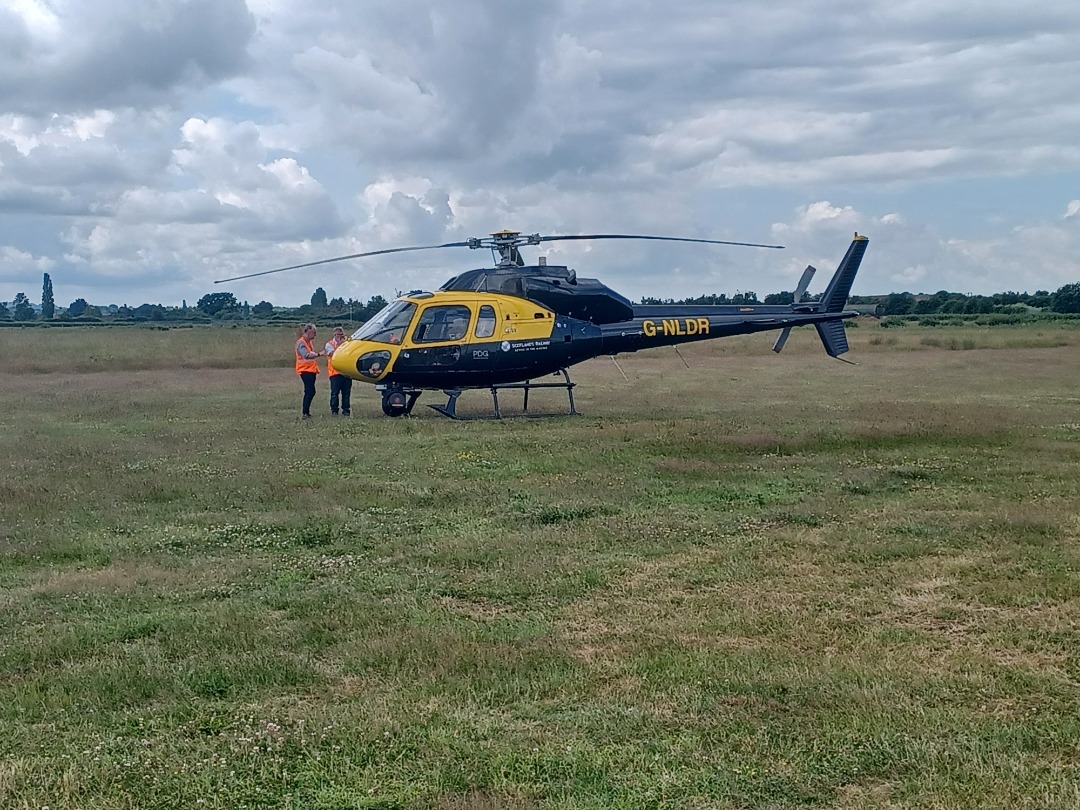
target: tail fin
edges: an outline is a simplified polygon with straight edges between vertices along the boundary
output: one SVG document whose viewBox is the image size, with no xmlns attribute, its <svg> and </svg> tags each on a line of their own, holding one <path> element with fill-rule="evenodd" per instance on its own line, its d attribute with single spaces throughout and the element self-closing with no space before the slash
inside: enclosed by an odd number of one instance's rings
<svg viewBox="0 0 1080 810">
<path fill-rule="evenodd" d="M 868 238 L 857 233 L 818 303 L 805 305 L 810 309 L 798 308 L 802 311 L 820 314 L 831 313 L 843 313 L 847 303 L 847 299 L 869 242 Z M 843 320 L 839 319 L 814 323 L 827 354 L 837 359 L 849 350 Z M 798 307 L 814 269 L 809 266 L 804 273 L 794 298 L 793 311 Z M 782 351 L 792 327 L 784 327 L 772 348 L 776 352 Z"/>
<path fill-rule="evenodd" d="M 869 242 L 868 238 L 857 233 L 822 297 L 818 311 L 822 313 L 840 313 L 844 311 L 849 293 Z M 828 355 L 838 359 L 849 350 L 845 327 L 842 319 L 815 324 L 819 336 Z"/>
<path fill-rule="evenodd" d="M 842 312 L 846 305 L 848 296 L 869 242 L 868 237 L 856 234 L 845 256 L 838 267 L 821 299 L 818 312 Z"/>
</svg>

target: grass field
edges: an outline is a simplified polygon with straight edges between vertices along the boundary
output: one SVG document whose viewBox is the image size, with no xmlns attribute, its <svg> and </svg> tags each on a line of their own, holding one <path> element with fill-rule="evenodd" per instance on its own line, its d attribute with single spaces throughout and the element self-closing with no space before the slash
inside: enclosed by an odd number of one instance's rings
<svg viewBox="0 0 1080 810">
<path fill-rule="evenodd" d="M 575 369 L 580 417 L 453 423 L 420 406 L 410 419 L 383 418 L 374 391 L 357 383 L 351 420 L 329 419 L 320 378 L 318 417 L 301 424 L 289 331 L 253 328 L 4 330 L 0 376 L 0 808 L 793 808 L 1072 808 L 1080 806 L 1080 330 L 1065 324 L 1000 327 L 888 328 L 867 321 L 849 332 L 857 367 L 827 359 L 812 332 L 797 332 L 779 357 L 767 335 L 682 348 L 689 370 L 670 348 L 620 358 L 594 360 Z M 490 399 L 473 392 L 460 405 L 479 413 Z"/>
</svg>

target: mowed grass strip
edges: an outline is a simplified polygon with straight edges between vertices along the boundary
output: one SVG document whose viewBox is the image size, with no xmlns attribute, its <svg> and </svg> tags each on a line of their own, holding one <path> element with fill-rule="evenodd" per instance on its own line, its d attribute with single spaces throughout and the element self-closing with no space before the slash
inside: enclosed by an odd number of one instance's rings
<svg viewBox="0 0 1080 810">
<path fill-rule="evenodd" d="M 861 325 L 850 333 L 858 368 L 824 358 L 812 333 L 797 332 L 783 356 L 772 356 L 767 335 L 688 347 L 642 353 L 619 361 L 594 360 L 575 370 L 580 418 L 452 423 L 421 407 L 411 419 L 383 418 L 374 391 L 357 383 L 352 419 L 298 421 L 299 385 L 287 365 L 292 335 L 261 329 L 168 330 L 148 361 L 99 373 L 81 363 L 67 330 L 34 330 L 57 371 L 0 374 L 0 805 L 6 808 L 713 807 L 1071 807 L 1079 804 L 1077 678 L 1080 392 L 1075 331 L 1003 326 L 971 348 L 934 345 L 942 329 Z M 96 329 L 95 351 L 126 357 L 134 329 Z M 478 415 L 490 399 L 480 391 L 461 398 Z M 557 411 L 565 403 L 545 391 L 536 402 Z"/>
</svg>

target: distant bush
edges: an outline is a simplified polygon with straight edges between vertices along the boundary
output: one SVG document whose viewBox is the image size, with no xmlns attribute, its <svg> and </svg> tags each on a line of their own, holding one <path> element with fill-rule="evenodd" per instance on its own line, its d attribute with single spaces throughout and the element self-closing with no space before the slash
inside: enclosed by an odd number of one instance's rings
<svg viewBox="0 0 1080 810">
<path fill-rule="evenodd" d="M 921 339 L 920 344 L 924 346 L 936 348 L 943 348 L 954 351 L 959 350 L 973 350 L 979 347 L 974 340 L 970 338 L 962 338 L 952 337 L 945 339 L 941 339 L 934 337 L 926 337 Z"/>
<path fill-rule="evenodd" d="M 963 316 L 957 315 L 927 315 L 919 318 L 917 322 L 919 325 L 932 327 L 953 326 L 962 326 L 968 321 Z"/>
<path fill-rule="evenodd" d="M 869 341 L 870 345 L 892 346 L 897 345 L 898 339 L 894 336 L 889 336 L 873 335 Z"/>
</svg>

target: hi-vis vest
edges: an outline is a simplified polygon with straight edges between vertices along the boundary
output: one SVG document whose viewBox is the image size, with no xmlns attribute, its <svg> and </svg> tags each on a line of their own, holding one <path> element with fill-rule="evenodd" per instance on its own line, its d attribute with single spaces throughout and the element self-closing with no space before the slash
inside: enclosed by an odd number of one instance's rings
<svg viewBox="0 0 1080 810">
<path fill-rule="evenodd" d="M 327 364 L 328 374 L 330 377 L 339 375 L 341 373 L 336 371 L 332 364 L 332 359 L 334 351 L 345 341 L 339 343 L 332 341 L 325 344 L 325 351 L 327 359 Z"/>
<path fill-rule="evenodd" d="M 302 338 L 296 343 L 295 354 L 295 366 L 297 374 L 308 373 L 313 373 L 317 374 L 319 370 L 315 359 L 306 359 L 300 352 L 301 343 L 304 346 L 309 354 L 314 355 L 314 349 L 312 343 L 306 338 Z"/>
</svg>

